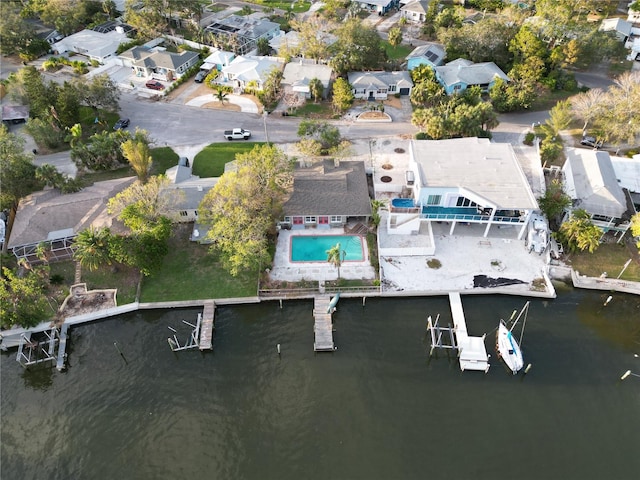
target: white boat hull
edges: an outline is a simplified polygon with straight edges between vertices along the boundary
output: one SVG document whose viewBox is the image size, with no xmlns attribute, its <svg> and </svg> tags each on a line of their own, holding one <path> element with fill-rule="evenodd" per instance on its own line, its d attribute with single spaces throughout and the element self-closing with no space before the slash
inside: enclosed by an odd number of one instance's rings
<svg viewBox="0 0 640 480">
<path fill-rule="evenodd" d="M 521 350 L 516 339 L 513 337 L 512 333 L 501 320 L 498 328 L 496 340 L 496 345 L 497 353 L 514 375 L 523 368 L 524 362 Z"/>
</svg>

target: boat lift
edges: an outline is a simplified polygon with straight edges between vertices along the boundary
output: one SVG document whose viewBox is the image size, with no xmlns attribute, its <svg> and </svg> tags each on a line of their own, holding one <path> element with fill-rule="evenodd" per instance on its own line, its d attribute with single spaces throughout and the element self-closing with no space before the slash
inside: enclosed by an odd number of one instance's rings
<svg viewBox="0 0 640 480">
<path fill-rule="evenodd" d="M 431 338 L 431 345 L 429 355 L 430 358 L 436 349 L 457 350 L 460 348 L 457 344 L 455 334 L 455 328 L 451 327 L 442 327 L 438 325 L 440 314 L 437 314 L 435 321 L 433 321 L 431 316 L 428 316 L 427 325 L 427 330 L 430 334 Z M 444 342 L 448 339 L 448 343 Z"/>
<path fill-rule="evenodd" d="M 196 326 L 182 319 L 183 323 L 193 328 L 189 337 L 182 346 L 177 337 L 177 330 L 168 325 L 168 329 L 173 332 L 173 336 L 167 338 L 171 350 L 175 352 L 185 350 L 196 348 L 199 348 L 199 341 L 202 319 L 202 314 L 198 313 Z"/>
<path fill-rule="evenodd" d="M 22 333 L 20 337 L 20 342 L 18 346 L 18 352 L 16 360 L 25 368 L 31 365 L 51 361 L 55 361 L 57 356 L 56 348 L 59 344 L 60 340 L 59 331 L 55 326 L 50 329 L 42 332 L 47 339 L 38 341 L 32 339 L 31 332 L 27 334 Z"/>
</svg>

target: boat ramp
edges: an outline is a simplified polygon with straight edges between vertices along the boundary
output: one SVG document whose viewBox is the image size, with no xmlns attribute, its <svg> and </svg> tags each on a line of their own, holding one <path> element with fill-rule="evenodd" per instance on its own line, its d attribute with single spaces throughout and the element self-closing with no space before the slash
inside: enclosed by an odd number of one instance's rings
<svg viewBox="0 0 640 480">
<path fill-rule="evenodd" d="M 442 327 L 438 325 L 439 319 L 439 315 L 434 322 L 430 315 L 428 318 L 427 328 L 431 337 L 431 342 L 430 357 L 436 349 L 450 349 L 457 350 L 460 367 L 461 371 L 470 370 L 483 371 L 487 373 L 489 369 L 489 356 L 486 351 L 485 340 L 486 334 L 478 337 L 468 335 L 464 313 L 462 306 L 460 294 L 456 292 L 449 293 L 449 298 L 453 321 L 453 327 Z"/>
</svg>

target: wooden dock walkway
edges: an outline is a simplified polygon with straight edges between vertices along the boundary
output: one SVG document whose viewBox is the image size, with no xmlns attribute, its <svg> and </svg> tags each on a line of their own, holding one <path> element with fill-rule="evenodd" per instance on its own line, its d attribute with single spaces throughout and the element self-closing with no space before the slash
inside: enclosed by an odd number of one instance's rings
<svg viewBox="0 0 640 480">
<path fill-rule="evenodd" d="M 485 334 L 481 337 L 468 336 L 466 322 L 459 292 L 448 293 L 454 326 L 454 330 L 458 347 L 460 367 L 462 371 L 469 370 L 474 370 L 488 372 L 489 368 L 489 356 L 486 351 L 485 341 Z"/>
<path fill-rule="evenodd" d="M 212 350 L 212 338 L 214 327 L 215 303 L 213 300 L 205 300 L 204 305 L 200 334 L 199 350 Z"/>
<path fill-rule="evenodd" d="M 331 298 L 328 296 L 318 297 L 314 297 L 314 306 L 313 313 L 315 321 L 314 326 L 314 351 L 334 351 L 335 348 L 333 340 L 332 313 L 328 313 Z"/>
</svg>

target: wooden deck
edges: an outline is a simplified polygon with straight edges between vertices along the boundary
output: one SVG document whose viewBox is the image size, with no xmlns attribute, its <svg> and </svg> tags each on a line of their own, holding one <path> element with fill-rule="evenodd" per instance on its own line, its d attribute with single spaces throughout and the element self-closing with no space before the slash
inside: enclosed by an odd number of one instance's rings
<svg viewBox="0 0 640 480">
<path fill-rule="evenodd" d="M 334 351 L 332 319 L 332 314 L 328 312 L 329 306 L 332 299 L 328 296 L 324 297 L 315 297 L 313 313 L 315 321 L 314 326 L 314 351 Z"/>
<path fill-rule="evenodd" d="M 212 350 L 212 338 L 214 327 L 215 304 L 213 300 L 207 300 L 204 304 L 200 334 L 199 350 Z"/>
</svg>

